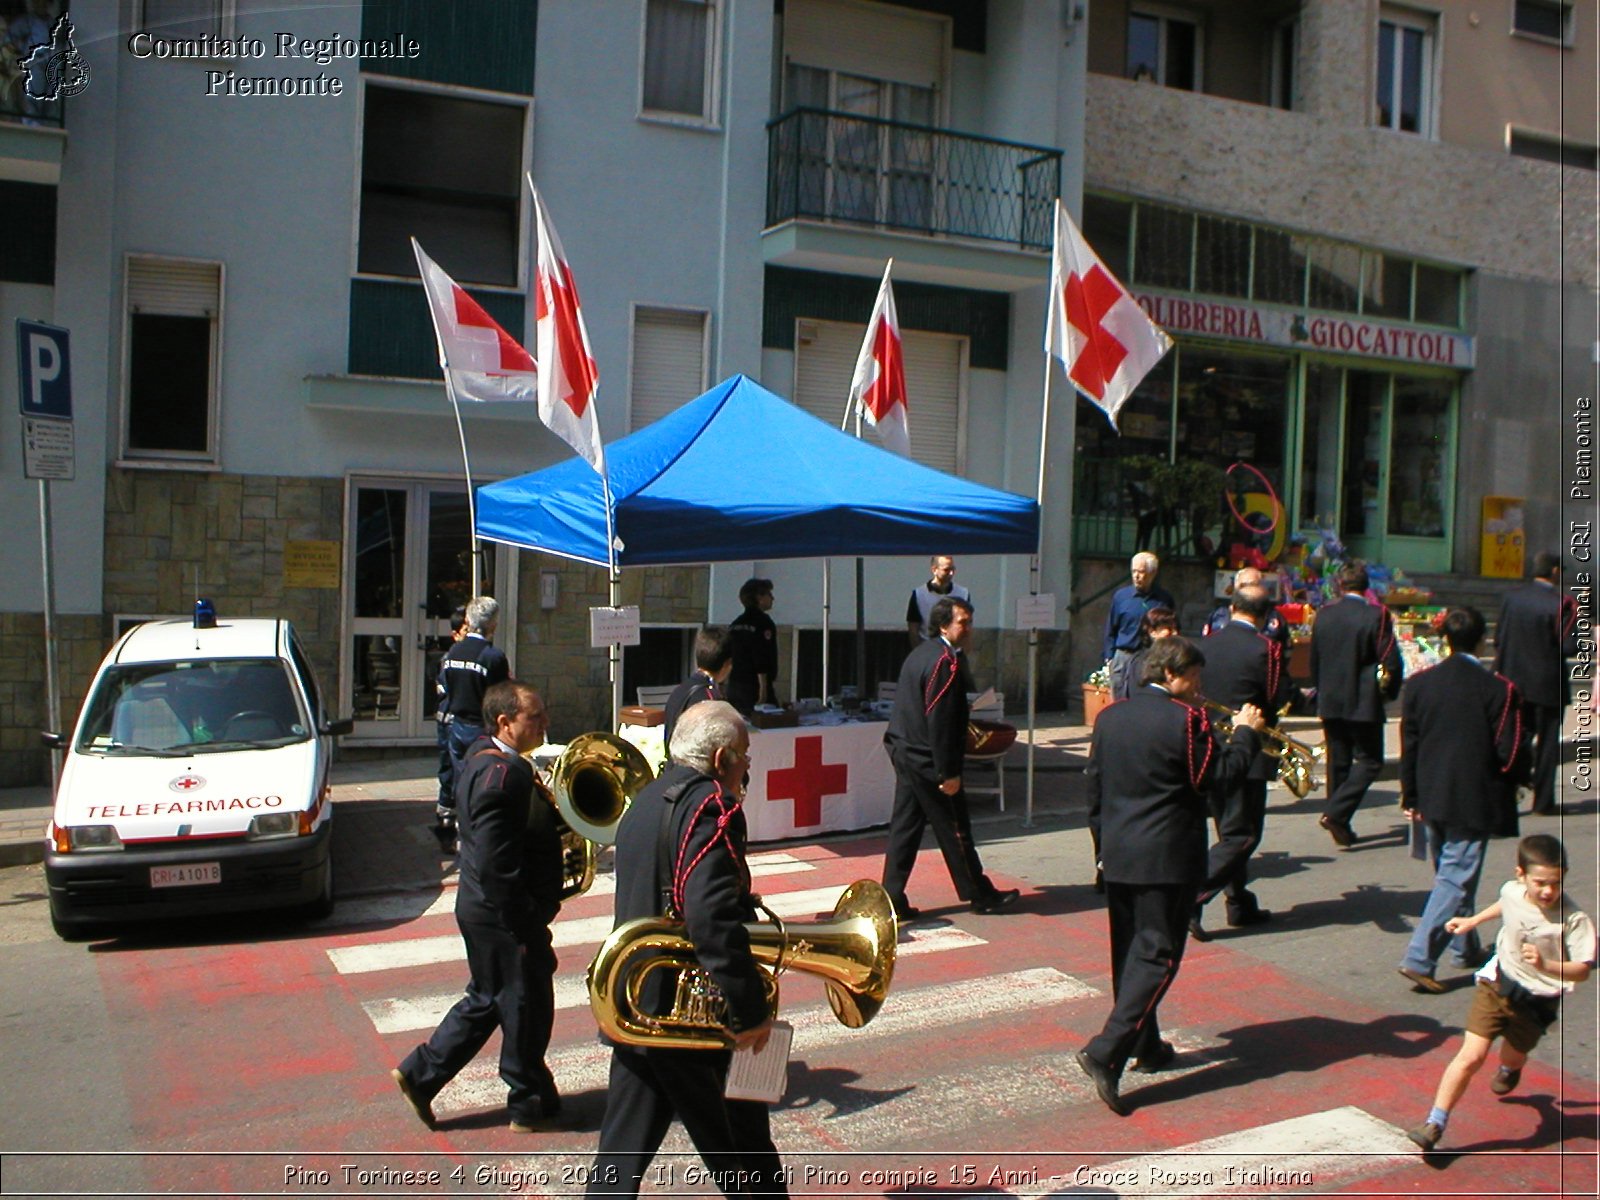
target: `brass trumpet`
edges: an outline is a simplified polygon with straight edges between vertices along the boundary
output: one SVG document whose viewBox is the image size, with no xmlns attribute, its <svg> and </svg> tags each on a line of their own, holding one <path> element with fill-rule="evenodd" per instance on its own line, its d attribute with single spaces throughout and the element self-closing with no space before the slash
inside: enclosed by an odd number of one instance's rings
<svg viewBox="0 0 1600 1200">
<path fill-rule="evenodd" d="M 682 923 L 664 917 L 635 920 L 618 927 L 601 946 L 589 968 L 587 982 L 593 1012 L 602 1033 L 617 1043 L 653 1048 L 724 1049 L 732 1045 L 725 998 L 695 956 Z M 769 1017 L 777 1016 L 779 1000 L 778 976 L 789 968 L 821 977 L 835 1017 L 848 1028 L 859 1028 L 870 1022 L 889 994 L 896 955 L 898 927 L 891 900 L 878 882 L 861 879 L 846 888 L 828 921 L 787 924 L 762 905 L 771 921 L 745 924 L 752 954 L 762 972 Z M 653 971 L 675 971 L 677 978 L 672 1007 L 667 1014 L 654 1015 L 641 1010 L 643 990 Z"/>
<path fill-rule="evenodd" d="M 1325 746 L 1303 743 L 1272 725 L 1265 725 L 1259 733 L 1268 741 L 1261 752 L 1280 761 L 1280 780 L 1299 799 L 1304 799 L 1317 784 L 1313 773 L 1315 763 L 1325 756 Z M 1217 702 L 1207 699 L 1204 706 L 1219 717 L 1215 724 L 1220 734 L 1225 737 L 1231 734 L 1235 711 Z"/>
<path fill-rule="evenodd" d="M 655 775 L 641 751 L 624 739 L 605 731 L 584 734 L 573 740 L 552 766 L 550 788 L 541 787 L 541 795 L 555 808 L 563 852 L 562 900 L 587 892 L 594 880 L 599 848 L 615 841 L 617 826 L 632 799 Z"/>
</svg>

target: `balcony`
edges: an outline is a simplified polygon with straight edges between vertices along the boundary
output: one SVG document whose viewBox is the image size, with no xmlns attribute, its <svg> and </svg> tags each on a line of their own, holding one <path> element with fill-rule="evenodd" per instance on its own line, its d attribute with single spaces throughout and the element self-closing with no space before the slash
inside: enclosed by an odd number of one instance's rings
<svg viewBox="0 0 1600 1200">
<path fill-rule="evenodd" d="M 766 216 L 768 229 L 796 220 L 937 238 L 958 239 L 1020 251 L 1049 250 L 1053 204 L 1060 192 L 1062 151 L 927 127 L 802 107 L 769 122 L 769 171 Z"/>
</svg>

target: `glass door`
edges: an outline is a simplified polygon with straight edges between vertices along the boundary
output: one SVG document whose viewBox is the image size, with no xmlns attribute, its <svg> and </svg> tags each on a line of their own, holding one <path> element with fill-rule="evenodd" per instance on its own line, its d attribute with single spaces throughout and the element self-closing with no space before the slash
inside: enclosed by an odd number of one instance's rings
<svg viewBox="0 0 1600 1200">
<path fill-rule="evenodd" d="M 440 660 L 450 643 L 450 620 L 453 610 L 478 593 L 497 596 L 506 612 L 504 648 L 512 655 L 514 597 L 507 594 L 509 555 L 491 543 L 482 543 L 477 571 L 472 564 L 468 507 L 463 484 L 450 482 L 375 480 L 352 482 L 348 523 L 350 576 L 347 585 L 349 634 L 342 677 L 346 682 L 346 703 L 356 722 L 354 737 L 386 740 L 432 740 L 437 699 L 434 684 Z"/>
</svg>

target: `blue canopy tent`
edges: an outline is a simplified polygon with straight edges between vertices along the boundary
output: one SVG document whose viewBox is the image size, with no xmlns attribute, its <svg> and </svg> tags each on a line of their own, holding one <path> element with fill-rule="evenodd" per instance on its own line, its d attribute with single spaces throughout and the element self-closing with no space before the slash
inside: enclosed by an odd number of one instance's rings
<svg viewBox="0 0 1600 1200">
<path fill-rule="evenodd" d="M 939 472 L 833 428 L 743 375 L 734 376 L 655 423 L 605 447 L 614 506 L 618 567 L 841 555 L 1032 554 L 1037 550 L 1039 507 L 1036 500 Z M 485 539 L 609 567 L 603 481 L 585 460 L 572 458 L 549 468 L 477 489 L 477 534 Z"/>
</svg>

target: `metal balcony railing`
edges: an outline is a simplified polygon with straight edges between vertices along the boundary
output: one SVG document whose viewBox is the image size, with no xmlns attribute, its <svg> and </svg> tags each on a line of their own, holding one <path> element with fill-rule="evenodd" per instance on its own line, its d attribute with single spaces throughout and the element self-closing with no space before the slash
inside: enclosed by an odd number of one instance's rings
<svg viewBox="0 0 1600 1200">
<path fill-rule="evenodd" d="M 800 107 L 769 123 L 768 226 L 797 218 L 1006 243 L 1020 248 L 1049 249 L 1053 204 L 1061 191 L 1061 150 L 968 135 L 935 128 Z"/>
</svg>

